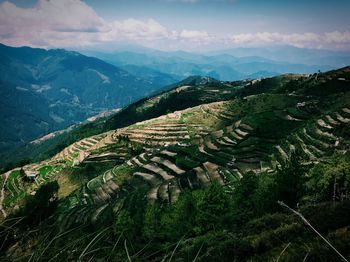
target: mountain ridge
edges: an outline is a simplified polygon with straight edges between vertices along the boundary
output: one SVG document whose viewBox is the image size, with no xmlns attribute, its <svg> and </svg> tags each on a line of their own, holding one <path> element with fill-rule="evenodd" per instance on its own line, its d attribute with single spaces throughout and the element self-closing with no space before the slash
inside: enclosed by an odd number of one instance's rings
<svg viewBox="0 0 350 262">
<path fill-rule="evenodd" d="M 159 86 L 146 79 L 136 77 L 125 71 L 96 58 L 84 56 L 74 51 L 69 51 L 62 49 L 38 49 L 27 47 L 14 48 L 0 44 L 0 72 L 1 94 L 4 98 L 4 105 L 1 111 L 1 117 L 6 123 L 0 137 L 0 151 L 4 151 L 15 145 L 19 145 L 56 130 L 64 128 L 81 121 L 100 112 L 124 106 L 129 103 L 157 90 Z M 36 123 L 36 128 L 26 134 L 27 127 Z M 19 119 L 18 123 L 13 119 Z"/>
</svg>

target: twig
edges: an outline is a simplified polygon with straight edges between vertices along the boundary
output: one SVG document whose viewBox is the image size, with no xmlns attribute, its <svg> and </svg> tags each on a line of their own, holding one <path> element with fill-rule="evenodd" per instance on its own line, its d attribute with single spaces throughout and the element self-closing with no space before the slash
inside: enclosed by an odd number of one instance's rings
<svg viewBox="0 0 350 262">
<path fill-rule="evenodd" d="M 203 242 L 195 257 L 193 261 L 194 262 L 195 262 L 200 253 L 202 248 L 204 244 Z"/>
<path fill-rule="evenodd" d="M 127 246 L 126 239 L 124 241 L 124 245 L 126 252 L 129 262 L 131 262 L 131 260 L 128 250 Z"/>
<path fill-rule="evenodd" d="M 82 227 L 83 226 L 78 226 L 74 228 L 62 233 L 58 235 L 53 238 L 52 239 L 47 245 L 44 249 L 39 256 L 38 260 L 39 260 L 51 244 L 57 239 L 77 229 Z"/>
<path fill-rule="evenodd" d="M 292 212 L 293 213 L 300 217 L 306 225 L 310 227 L 317 235 L 333 249 L 345 262 L 349 262 L 348 261 L 333 245 L 324 237 L 317 231 L 303 215 L 299 212 L 291 208 L 283 202 L 281 201 L 277 201 L 279 205 L 286 208 Z"/>
<path fill-rule="evenodd" d="M 113 248 L 108 257 L 108 261 L 109 260 L 113 253 L 115 249 L 118 244 L 120 239 L 123 234 L 124 233 L 121 233 L 118 238 L 116 242 L 113 247 Z"/>
<path fill-rule="evenodd" d="M 80 261 L 83 257 L 85 253 L 94 242 L 96 240 L 105 232 L 110 228 L 108 227 L 106 228 L 97 234 L 88 244 L 80 255 L 78 260 Z"/>
<path fill-rule="evenodd" d="M 152 241 L 151 239 L 143 248 L 133 255 L 132 256 L 133 258 L 137 258 L 143 251 L 144 250 L 149 246 Z"/>
<path fill-rule="evenodd" d="M 175 253 L 175 252 L 182 240 L 185 236 L 186 235 L 182 236 L 180 240 L 179 240 L 172 253 L 169 259 L 169 262 L 170 262 L 172 258 Z"/>
<path fill-rule="evenodd" d="M 289 246 L 291 243 L 290 241 L 281 252 L 278 257 L 276 261 L 277 262 L 278 262 L 280 258 L 285 251 Z"/>
<path fill-rule="evenodd" d="M 168 254 L 165 254 L 165 255 L 161 261 L 162 262 L 164 262 L 168 256 Z"/>
</svg>

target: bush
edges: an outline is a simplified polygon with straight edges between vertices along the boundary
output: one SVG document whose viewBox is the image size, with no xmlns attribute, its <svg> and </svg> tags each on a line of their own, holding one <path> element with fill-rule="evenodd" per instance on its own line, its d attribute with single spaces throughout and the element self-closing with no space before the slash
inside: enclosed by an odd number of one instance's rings
<svg viewBox="0 0 350 262">
<path fill-rule="evenodd" d="M 52 214 L 53 214 L 56 209 L 57 205 L 57 194 L 59 187 L 57 181 L 53 181 L 43 185 L 37 190 L 35 195 L 30 195 L 26 197 L 24 206 L 13 216 L 23 216 L 23 219 L 20 225 L 25 228 L 31 228 L 38 225 Z"/>
</svg>

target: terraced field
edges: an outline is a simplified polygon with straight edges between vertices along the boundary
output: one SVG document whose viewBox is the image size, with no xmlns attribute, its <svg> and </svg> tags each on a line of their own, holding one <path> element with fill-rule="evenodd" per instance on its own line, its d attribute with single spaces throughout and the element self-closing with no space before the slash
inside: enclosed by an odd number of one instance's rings
<svg viewBox="0 0 350 262">
<path fill-rule="evenodd" d="M 73 175 L 88 166 L 100 167 L 99 171 L 91 169 L 88 181 L 84 181 L 70 197 L 72 203 L 61 215 L 62 227 L 68 227 L 89 220 L 95 221 L 110 207 L 117 213 L 127 194 L 144 187 L 146 199 L 151 202 L 159 202 L 165 205 L 173 204 L 184 190 L 193 190 L 204 187 L 215 181 L 230 190 L 234 187 L 235 182 L 249 172 L 259 173 L 266 172 L 272 173 L 291 157 L 292 152 L 297 150 L 302 152 L 304 165 L 311 165 L 330 155 L 336 150 L 340 152 L 347 152 L 350 138 L 348 133 L 350 120 L 350 97 L 348 93 L 338 94 L 348 88 L 349 68 L 340 70 L 319 75 L 317 80 L 312 76 L 285 76 L 277 79 L 278 85 L 268 88 L 264 86 L 264 80 L 249 84 L 239 90 L 247 88 L 248 96 L 229 98 L 233 93 L 232 85 L 207 86 L 201 97 L 204 103 L 143 121 L 81 140 L 67 147 L 52 158 L 40 163 L 24 166 L 23 170 L 40 172 L 34 183 L 23 182 L 18 170 L 11 171 L 4 183 L 4 197 L 2 205 L 5 212 L 14 210 L 18 202 L 27 194 L 31 194 L 41 185 L 47 181 L 54 180 L 70 171 Z M 183 95 L 184 91 L 193 91 L 198 87 L 182 86 L 162 95 L 143 102 L 137 112 L 143 112 L 161 102 L 175 94 Z M 297 83 L 304 88 L 297 89 L 289 82 Z M 267 91 L 262 92 L 259 88 Z"/>
<path fill-rule="evenodd" d="M 169 204 L 174 203 L 182 191 L 189 189 L 195 189 L 203 187 L 214 181 L 230 189 L 233 182 L 242 177 L 246 172 L 272 172 L 290 157 L 292 151 L 301 149 L 305 157 L 305 165 L 317 161 L 322 157 L 332 154 L 333 150 L 340 149 L 345 146 L 336 135 L 336 131 L 345 126 L 345 122 L 338 122 L 337 127 L 329 125 L 325 127 L 321 119 L 315 119 L 310 115 L 310 120 L 300 120 L 281 118 L 280 113 L 268 117 L 268 123 L 277 125 L 283 119 L 293 125 L 296 120 L 300 125 L 292 136 L 288 134 L 282 137 L 266 137 L 250 124 L 239 120 L 221 129 L 200 135 L 200 141 L 186 143 L 180 138 L 176 144 L 166 144 L 167 132 L 176 132 L 183 129 L 183 125 L 177 125 L 173 122 L 161 126 L 159 118 L 153 122 L 138 124 L 139 128 L 125 129 L 125 133 L 119 129 L 119 134 L 128 135 L 139 134 L 146 130 L 142 139 L 130 140 L 144 145 L 145 151 L 127 160 L 125 164 L 116 166 L 89 182 L 85 193 L 87 200 L 82 203 L 82 207 L 89 215 L 89 205 L 93 203 L 101 208 L 112 201 L 117 196 L 121 198 L 120 191 L 122 189 L 116 181 L 120 174 L 118 170 L 122 169 L 127 172 L 127 182 L 131 184 L 141 181 L 148 186 L 147 199 L 152 202 L 158 201 Z M 168 130 L 163 133 L 157 133 L 156 139 L 149 135 L 148 130 Z M 94 214 L 93 218 L 97 220 L 100 210 L 98 214 Z M 344 109 L 342 117 L 347 120 Z M 340 114 L 338 111 L 330 115 Z M 158 138 L 164 136 L 164 141 Z M 183 136 L 181 131 L 178 136 Z M 210 104 L 205 106 L 210 108 Z M 326 114 L 323 119 L 327 119 Z"/>
<path fill-rule="evenodd" d="M 19 168 L 9 171 L 2 176 L 6 177 L 3 187 L 2 195 L 3 197 L 1 205 L 3 209 L 2 215 L 6 217 L 7 213 L 5 210 L 19 209 L 17 203 L 23 200 L 24 197 L 28 194 L 34 195 L 36 190 L 43 184 L 49 181 L 56 180 L 58 175 L 60 174 L 62 170 L 73 166 L 83 162 L 90 153 L 97 145 L 104 145 L 103 139 L 108 135 L 106 134 L 99 135 L 84 139 L 73 144 L 63 150 L 52 158 L 38 163 L 26 165 L 22 167 L 23 173 L 21 173 Z M 38 175 L 31 181 L 26 179 L 26 175 L 22 174 L 25 172 L 37 172 Z"/>
</svg>

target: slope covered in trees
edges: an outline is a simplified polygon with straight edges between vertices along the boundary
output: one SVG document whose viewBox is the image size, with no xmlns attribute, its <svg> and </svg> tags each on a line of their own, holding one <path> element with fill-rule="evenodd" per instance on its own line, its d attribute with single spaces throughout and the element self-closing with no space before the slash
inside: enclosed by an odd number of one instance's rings
<svg viewBox="0 0 350 262">
<path fill-rule="evenodd" d="M 3 244 L 2 258 L 41 261 L 66 259 L 87 261 L 92 259 L 151 261 L 209 261 L 215 259 L 226 261 L 264 261 L 268 260 L 299 261 L 339 261 L 338 255 L 296 215 L 277 203 L 281 201 L 302 214 L 341 253 L 349 259 L 349 198 L 350 156 L 348 151 L 350 139 L 350 68 L 343 68 L 338 70 L 311 76 L 289 75 L 249 82 L 225 83 L 210 81 L 203 83 L 190 82 L 130 106 L 124 112 L 140 116 L 139 122 L 122 125 L 117 122 L 123 111 L 98 124 L 102 132 L 76 141 L 52 157 L 8 172 L 2 178 L 2 215 L 5 227 L 1 233 Z M 37 217 L 25 210 L 36 210 L 40 207 L 42 219 L 37 223 Z M 24 179 L 28 172 L 37 172 L 34 181 Z M 34 223 L 24 223 L 21 219 L 29 219 Z M 46 203 L 35 201 L 38 196 Z"/>
</svg>

